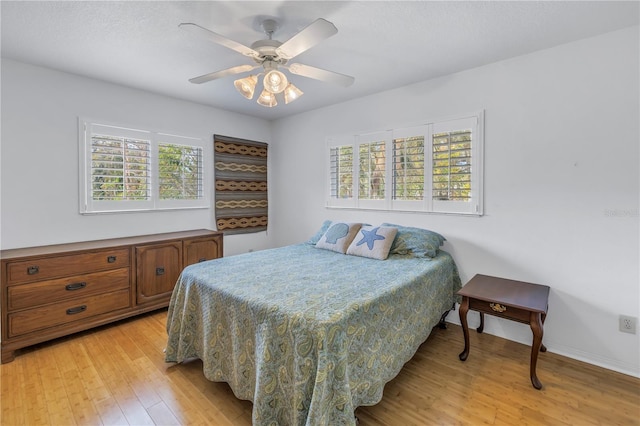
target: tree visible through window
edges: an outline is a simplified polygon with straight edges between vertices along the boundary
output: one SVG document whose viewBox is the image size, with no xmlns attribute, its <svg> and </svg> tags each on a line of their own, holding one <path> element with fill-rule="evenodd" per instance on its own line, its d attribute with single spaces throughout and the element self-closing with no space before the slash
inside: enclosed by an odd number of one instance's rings
<svg viewBox="0 0 640 426">
<path fill-rule="evenodd" d="M 433 165 L 432 169 L 433 185 L 433 200 L 446 200 L 469 201 L 471 197 L 471 187 L 472 183 L 471 174 L 471 148 L 472 138 L 471 129 L 433 134 Z"/>
<path fill-rule="evenodd" d="M 331 148 L 330 157 L 331 179 L 331 189 L 330 189 L 332 196 L 336 198 L 345 199 L 353 197 L 353 146 L 341 146 L 337 147 Z"/>
<path fill-rule="evenodd" d="M 359 145 L 359 191 L 358 195 L 359 199 L 376 200 L 385 199 L 385 167 L 386 163 L 385 146 L 385 141 L 376 141 L 378 142 L 364 143 Z"/>
<path fill-rule="evenodd" d="M 202 148 L 198 147 L 174 145 L 160 143 L 159 148 L 158 166 L 159 172 L 159 195 L 160 199 L 198 199 L 202 194 L 202 167 L 203 163 L 202 156 Z"/>
<path fill-rule="evenodd" d="M 341 135 L 328 138 L 330 162 L 329 173 L 330 190 L 326 206 L 368 209 L 473 214 L 482 215 L 483 141 L 484 112 L 396 129 L 364 133 L 360 135 Z"/>
<path fill-rule="evenodd" d="M 111 125 L 101 124 L 80 120 L 80 188 L 81 192 L 80 213 L 87 213 L 172 209 L 181 208 L 208 208 L 205 185 L 204 152 L 204 144 L 201 139 Z"/>
<path fill-rule="evenodd" d="M 394 192 L 393 199 L 398 200 L 421 200 L 424 196 L 424 136 L 413 137 L 394 139 L 393 144 L 393 176 L 394 180 L 393 185 Z"/>
<path fill-rule="evenodd" d="M 146 140 L 135 139 L 108 135 L 93 135 L 91 141 L 91 195 L 93 200 L 107 201 L 124 200 L 147 200 L 149 196 L 150 142 Z"/>
</svg>

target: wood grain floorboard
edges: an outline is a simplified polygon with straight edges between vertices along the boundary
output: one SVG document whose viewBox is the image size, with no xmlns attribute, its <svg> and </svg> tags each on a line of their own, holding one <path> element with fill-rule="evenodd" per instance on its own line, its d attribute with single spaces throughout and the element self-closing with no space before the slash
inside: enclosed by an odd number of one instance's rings
<svg viewBox="0 0 640 426">
<path fill-rule="evenodd" d="M 250 426 L 252 403 L 237 399 L 227 384 L 210 382 L 202 375 L 202 361 L 196 360 L 179 365 L 164 363 L 166 309 L 21 350 L 14 362 L 0 365 L 0 422 L 1 426 L 36 425 L 185 425 Z M 436 329 L 397 376 L 385 386 L 383 401 L 371 407 L 359 407 L 355 413 L 361 426 L 462 425 L 512 425 L 640 426 L 640 379 L 618 373 L 547 352 L 539 355 L 538 375 L 543 384 L 542 390 L 534 390 L 529 380 L 530 347 L 493 336 L 471 332 L 471 351 L 467 362 L 460 362 L 457 357 L 463 346 L 462 332 L 459 326 L 449 325 L 447 330 Z"/>
</svg>

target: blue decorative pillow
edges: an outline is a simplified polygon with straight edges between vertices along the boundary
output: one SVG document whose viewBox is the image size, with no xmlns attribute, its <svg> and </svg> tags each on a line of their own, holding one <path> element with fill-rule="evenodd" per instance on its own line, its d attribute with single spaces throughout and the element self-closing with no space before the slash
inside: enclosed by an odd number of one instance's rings
<svg viewBox="0 0 640 426">
<path fill-rule="evenodd" d="M 331 220 L 325 220 L 321 226 L 321 227 L 314 236 L 313 236 L 306 242 L 309 244 L 315 245 L 326 232 L 332 222 Z"/>
<path fill-rule="evenodd" d="M 361 226 L 361 223 L 332 222 L 331 224 L 325 233 L 316 244 L 316 247 L 334 251 L 344 254 Z"/>
<path fill-rule="evenodd" d="M 416 257 L 429 257 L 433 258 L 437 255 L 439 248 L 447 240 L 441 235 L 432 231 L 424 229 L 412 227 L 407 227 L 386 223 L 381 226 L 389 226 L 398 228 L 398 232 L 390 250 L 390 254 L 400 254 L 405 255 L 410 254 Z"/>
<path fill-rule="evenodd" d="M 398 229 L 394 227 L 379 226 L 375 227 L 371 226 L 362 226 L 349 246 L 347 250 L 347 254 L 383 260 L 387 258 Z"/>
</svg>

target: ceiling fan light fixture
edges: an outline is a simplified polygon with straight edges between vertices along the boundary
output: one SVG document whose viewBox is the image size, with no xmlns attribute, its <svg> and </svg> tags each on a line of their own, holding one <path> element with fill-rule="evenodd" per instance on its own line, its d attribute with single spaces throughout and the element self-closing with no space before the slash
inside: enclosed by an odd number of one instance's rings
<svg viewBox="0 0 640 426">
<path fill-rule="evenodd" d="M 277 105 L 277 101 L 274 93 L 269 92 L 267 89 L 264 89 L 260 95 L 257 100 L 257 103 L 262 106 L 269 107 L 273 107 Z"/>
<path fill-rule="evenodd" d="M 291 83 L 289 83 L 286 88 L 285 87 L 284 94 L 285 104 L 287 104 L 294 101 L 304 94 L 301 90 Z"/>
<path fill-rule="evenodd" d="M 275 69 L 268 72 L 264 77 L 263 82 L 265 89 L 274 94 L 283 92 L 288 84 L 288 80 L 285 74 Z"/>
<path fill-rule="evenodd" d="M 241 95 L 248 99 L 252 99 L 254 95 L 257 82 L 257 75 L 250 75 L 250 76 L 235 80 L 234 85 L 235 87 Z"/>
</svg>

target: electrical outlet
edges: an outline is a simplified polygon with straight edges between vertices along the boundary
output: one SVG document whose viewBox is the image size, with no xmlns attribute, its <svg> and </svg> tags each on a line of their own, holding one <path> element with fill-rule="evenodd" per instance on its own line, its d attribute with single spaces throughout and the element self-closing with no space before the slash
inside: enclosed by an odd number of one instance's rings
<svg viewBox="0 0 640 426">
<path fill-rule="evenodd" d="M 637 319 L 638 318 L 624 315 L 619 315 L 619 331 L 632 334 L 636 334 L 636 329 Z"/>
</svg>

